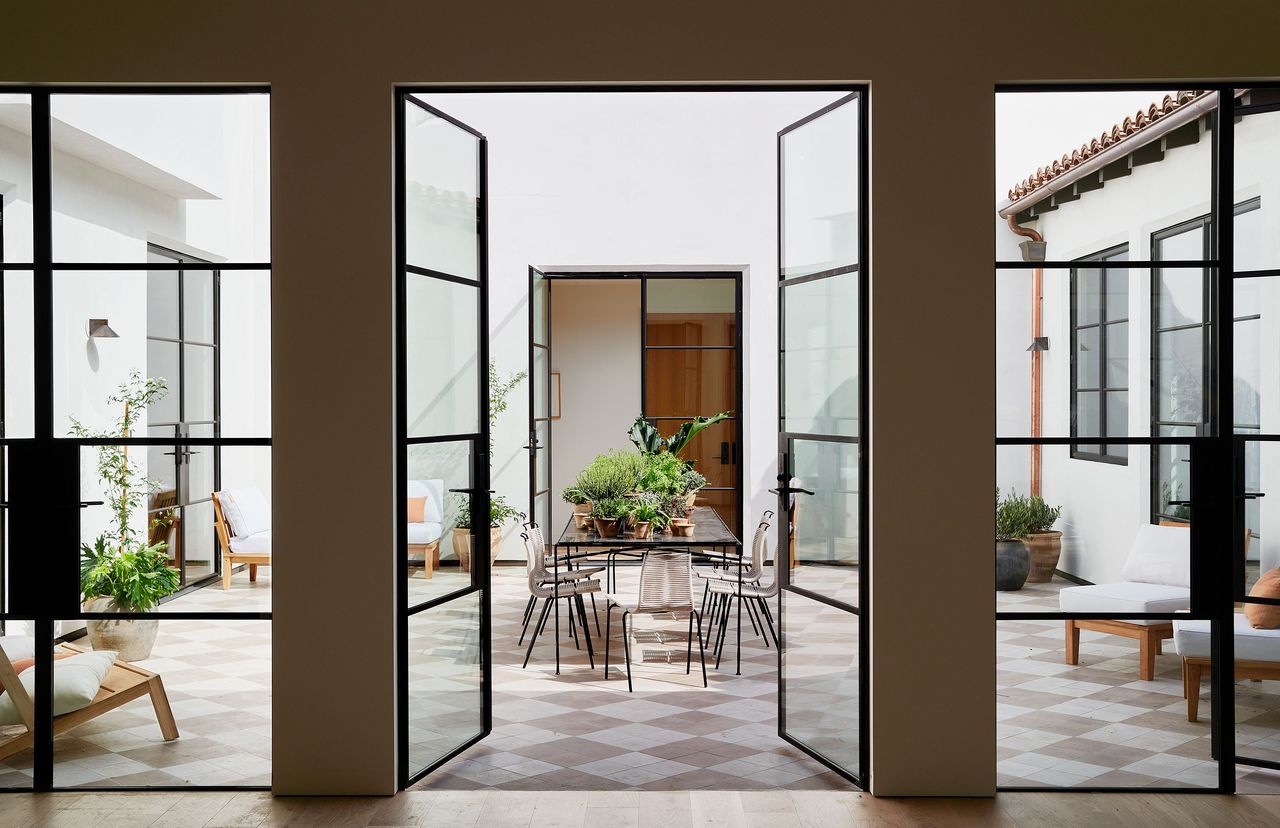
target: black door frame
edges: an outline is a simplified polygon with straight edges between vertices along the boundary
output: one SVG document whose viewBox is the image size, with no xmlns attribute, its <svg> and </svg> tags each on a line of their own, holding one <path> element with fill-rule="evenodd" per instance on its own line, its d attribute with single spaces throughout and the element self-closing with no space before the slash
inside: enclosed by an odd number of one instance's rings
<svg viewBox="0 0 1280 828">
<path fill-rule="evenodd" d="M 79 792 L 120 791 L 265 790 L 270 786 L 54 786 L 53 650 L 55 621 L 156 619 L 156 613 L 92 613 L 83 611 L 79 601 L 80 510 L 97 504 L 80 502 L 80 454 L 83 448 L 106 445 L 173 447 L 176 452 L 196 447 L 271 447 L 271 437 L 198 437 L 73 438 L 56 436 L 54 420 L 54 277 L 60 271 L 139 272 L 186 269 L 271 271 L 271 262 L 235 262 L 199 267 L 189 263 L 115 262 L 57 262 L 53 255 L 53 188 L 52 97 L 63 95 L 131 96 L 269 94 L 269 86 L 4 85 L 0 94 L 28 95 L 31 105 L 32 261 L 0 263 L 0 271 L 31 272 L 33 279 L 33 436 L 18 438 L 0 434 L 0 445 L 8 452 L 8 480 L 5 504 L 8 543 L 2 548 L 8 568 L 8 600 L 0 612 L 0 626 L 9 621 L 30 623 L 34 627 L 37 658 L 33 698 L 35 717 L 33 787 L 1 789 L 0 793 L 63 790 Z M 162 621 L 271 621 L 270 612 L 164 612 Z M 41 549 L 43 554 L 9 556 L 10 549 Z"/>
</svg>

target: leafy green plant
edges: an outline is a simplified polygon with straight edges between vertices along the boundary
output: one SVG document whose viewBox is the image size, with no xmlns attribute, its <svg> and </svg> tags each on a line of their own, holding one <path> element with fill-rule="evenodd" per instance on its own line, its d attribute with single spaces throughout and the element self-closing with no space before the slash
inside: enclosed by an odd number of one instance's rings
<svg viewBox="0 0 1280 828">
<path fill-rule="evenodd" d="M 495 495 L 490 498 L 490 512 L 489 527 L 494 528 L 499 528 L 520 515 L 520 512 L 511 506 L 503 495 Z M 459 494 L 453 499 L 456 513 L 455 527 L 462 529 L 472 529 L 470 496 Z"/>
<path fill-rule="evenodd" d="M 1039 533 L 1049 531 L 1061 515 L 1062 507 L 1049 507 L 1040 495 L 1032 495 L 1028 502 L 1030 529 L 1028 534 Z"/>
<path fill-rule="evenodd" d="M 638 453 L 615 450 L 597 456 L 580 474 L 573 485 L 586 499 L 592 502 L 619 497 L 636 489 L 639 476 L 644 471 L 645 457 Z"/>
<path fill-rule="evenodd" d="M 681 493 L 683 476 L 689 469 L 688 463 L 668 451 L 656 454 L 645 455 L 645 464 L 635 487 L 642 492 L 648 492 L 661 496 Z"/>
<path fill-rule="evenodd" d="M 634 507 L 627 499 L 620 497 L 614 497 L 593 501 L 591 516 L 596 519 L 609 520 L 626 518 Z"/>
<path fill-rule="evenodd" d="M 1032 530 L 1032 511 L 1030 499 L 1013 492 L 1002 499 L 997 489 L 995 516 L 995 541 L 1007 541 L 1018 540 L 1027 536 Z"/>
<path fill-rule="evenodd" d="M 147 479 L 138 464 L 130 461 L 126 445 L 102 445 L 95 447 L 97 458 L 96 468 L 112 518 L 110 530 L 102 533 L 91 543 L 83 543 L 81 549 L 81 590 L 85 600 L 103 596 L 110 597 L 119 607 L 142 611 L 154 608 L 161 599 L 177 590 L 180 583 L 178 572 L 167 565 L 167 543 L 147 544 L 133 525 L 133 516 L 155 488 L 155 483 Z M 122 413 L 109 430 L 91 430 L 78 419 L 71 418 L 70 435 L 95 440 L 129 438 L 143 411 L 166 395 L 169 389 L 163 378 L 144 378 L 134 370 L 108 399 L 109 403 L 122 405 Z M 150 525 L 162 525 L 172 520 L 171 513 L 165 512 Z"/>
<path fill-rule="evenodd" d="M 490 429 L 490 458 L 494 455 L 494 445 L 493 441 L 498 416 L 509 408 L 508 397 L 512 390 L 521 382 L 527 378 L 527 374 L 524 370 L 514 372 L 503 379 L 498 372 L 496 361 L 490 360 L 488 370 L 489 403 L 488 410 Z"/>
<path fill-rule="evenodd" d="M 646 522 L 660 526 L 665 525 L 665 514 L 660 510 L 656 504 L 651 502 L 638 501 L 631 506 L 630 513 L 633 518 L 638 522 Z"/>
<path fill-rule="evenodd" d="M 562 499 L 566 502 L 575 505 L 581 505 L 589 501 L 588 499 L 578 486 L 574 485 L 570 485 L 563 490 L 562 495 Z"/>
<path fill-rule="evenodd" d="M 663 438 L 654 425 L 642 416 L 637 417 L 628 433 L 629 437 L 641 452 L 648 454 L 657 454 L 666 451 L 678 456 L 696 435 L 707 428 L 733 416 L 733 411 L 723 411 L 709 418 L 698 416 L 692 420 L 681 424 L 677 431 L 669 437 Z"/>
<path fill-rule="evenodd" d="M 679 481 L 680 490 L 687 495 L 688 494 L 699 491 L 707 485 L 707 479 L 703 475 L 692 468 L 688 468 L 682 474 Z"/>
</svg>

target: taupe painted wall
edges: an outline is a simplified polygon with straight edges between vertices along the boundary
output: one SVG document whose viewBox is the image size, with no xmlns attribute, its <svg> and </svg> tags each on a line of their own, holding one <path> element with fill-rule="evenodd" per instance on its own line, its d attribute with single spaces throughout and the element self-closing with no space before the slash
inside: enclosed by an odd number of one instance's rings
<svg viewBox="0 0 1280 828">
<path fill-rule="evenodd" d="M 989 500 L 993 481 L 993 84 L 1000 81 L 1275 76 L 1280 66 L 1274 43 L 1280 7 L 1255 0 L 1017 4 L 979 0 L 967 3 L 717 0 L 617 4 L 590 2 L 415 3 L 372 0 L 350 4 L 238 2 L 9 3 L 0 41 L 0 82 L 253 82 L 273 85 L 273 240 L 275 595 L 274 785 L 279 793 L 390 793 L 394 788 L 394 703 L 392 359 L 392 88 L 397 82 L 851 80 L 872 85 L 873 421 L 873 790 L 880 794 L 991 794 L 994 786 L 994 657 Z M 344 508 L 315 521 L 319 480 L 344 491 Z M 350 334 L 315 336 L 316 318 L 333 330 Z"/>
</svg>

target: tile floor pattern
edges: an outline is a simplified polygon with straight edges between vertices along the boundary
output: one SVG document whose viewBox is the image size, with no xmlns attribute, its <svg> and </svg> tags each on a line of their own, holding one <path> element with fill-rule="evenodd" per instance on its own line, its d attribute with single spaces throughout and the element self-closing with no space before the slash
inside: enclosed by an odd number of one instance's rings
<svg viewBox="0 0 1280 828">
<path fill-rule="evenodd" d="M 1187 722 L 1180 661 L 1170 640 L 1156 659 L 1156 677 L 1152 682 L 1138 679 L 1138 641 L 1082 630 L 1079 666 L 1064 662 L 1065 636 L 1063 621 L 1017 620 L 997 623 L 997 781 L 1001 786 L 1210 787 L 1217 785 L 1218 765 L 1212 760 L 1208 680 L 1203 681 L 1198 723 Z M 1236 682 L 1236 741 L 1239 754 L 1280 762 L 1280 683 Z M 1019 592 L 998 593 L 998 609 L 1004 612 L 1058 610 L 1057 591 L 1069 584 L 1057 579 L 1048 584 L 1030 584 Z M 1280 793 L 1280 779 L 1240 765 L 1238 774 L 1241 791 L 1252 784 L 1261 790 Z"/>
<path fill-rule="evenodd" d="M 152 657 L 137 664 L 162 676 L 181 737 L 169 743 L 162 740 L 149 699 L 145 696 L 99 717 L 55 739 L 54 785 L 61 787 L 92 786 L 270 785 L 271 773 L 271 621 L 199 621 L 162 619 Z M 162 611 L 269 610 L 270 569 L 264 569 L 252 586 L 246 574 L 236 573 L 232 589 L 224 592 L 219 584 L 193 591 L 162 606 Z M 29 750 L 0 761 L 0 788 L 31 786 L 33 755 Z M 75 642 L 88 647 L 87 637 Z"/>
<path fill-rule="evenodd" d="M 523 568 L 500 567 L 495 570 L 493 634 L 495 673 L 493 734 L 423 779 L 416 789 L 613 790 L 692 790 L 851 789 L 851 785 L 777 736 L 777 653 L 763 646 L 743 614 L 742 676 L 734 676 L 733 637 L 726 647 L 719 671 L 708 653 L 708 688 L 702 688 L 695 643 L 691 673 L 684 674 L 687 621 L 680 618 L 640 618 L 633 647 L 634 693 L 626 693 L 618 615 L 614 612 L 610 681 L 602 680 L 603 637 L 592 630 L 598 666 L 591 671 L 585 650 L 575 650 L 562 614 L 561 675 L 554 675 L 554 635 L 549 626 L 537 644 L 527 670 L 520 669 L 526 648 L 516 646 L 528 592 Z M 411 667 L 420 677 L 411 707 L 418 766 L 442 754 L 454 716 L 466 723 L 454 736 L 477 726 L 474 714 L 458 703 L 474 704 L 474 694 L 460 693 L 456 677 L 468 668 L 454 666 L 444 684 L 434 685 L 431 676 L 460 652 L 474 652 L 474 644 L 455 634 L 439 638 L 426 623 L 411 647 Z M 857 733 L 857 698 L 830 717 L 811 716 L 807 733 L 833 749 L 856 755 L 849 747 Z M 827 657 L 834 683 L 847 691 L 850 672 L 846 640 L 829 647 L 822 627 L 837 619 L 815 616 L 811 656 Z M 635 594 L 638 568 L 624 568 L 618 593 Z M 832 574 L 856 594 L 856 575 L 835 569 Z M 809 610 L 798 607 L 788 621 L 799 631 Z M 602 632 L 606 621 L 604 595 L 596 595 Z M 461 628 L 448 619 L 439 625 L 445 631 Z M 432 691 L 437 685 L 448 698 L 442 702 Z M 810 665 L 810 683 L 821 679 Z"/>
</svg>

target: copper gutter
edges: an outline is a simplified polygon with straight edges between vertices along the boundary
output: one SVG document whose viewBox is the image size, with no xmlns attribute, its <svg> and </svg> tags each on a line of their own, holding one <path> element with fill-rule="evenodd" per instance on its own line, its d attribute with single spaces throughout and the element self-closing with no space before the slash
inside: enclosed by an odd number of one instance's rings
<svg viewBox="0 0 1280 828">
<path fill-rule="evenodd" d="M 1036 438 L 1042 436 L 1042 402 L 1041 398 L 1042 376 L 1042 352 L 1038 350 L 1031 350 L 1031 437 Z M 1032 296 L 1031 333 L 1033 343 L 1042 335 L 1043 268 L 1038 267 L 1032 270 Z M 1033 444 L 1030 448 L 1030 495 L 1041 495 L 1041 445 Z M 1010 230 L 1017 235 L 1027 237 L 1036 242 L 1043 242 L 1043 237 L 1036 230 L 1022 227 L 1017 223 L 1014 214 L 1009 214 L 1007 220 Z"/>
</svg>

